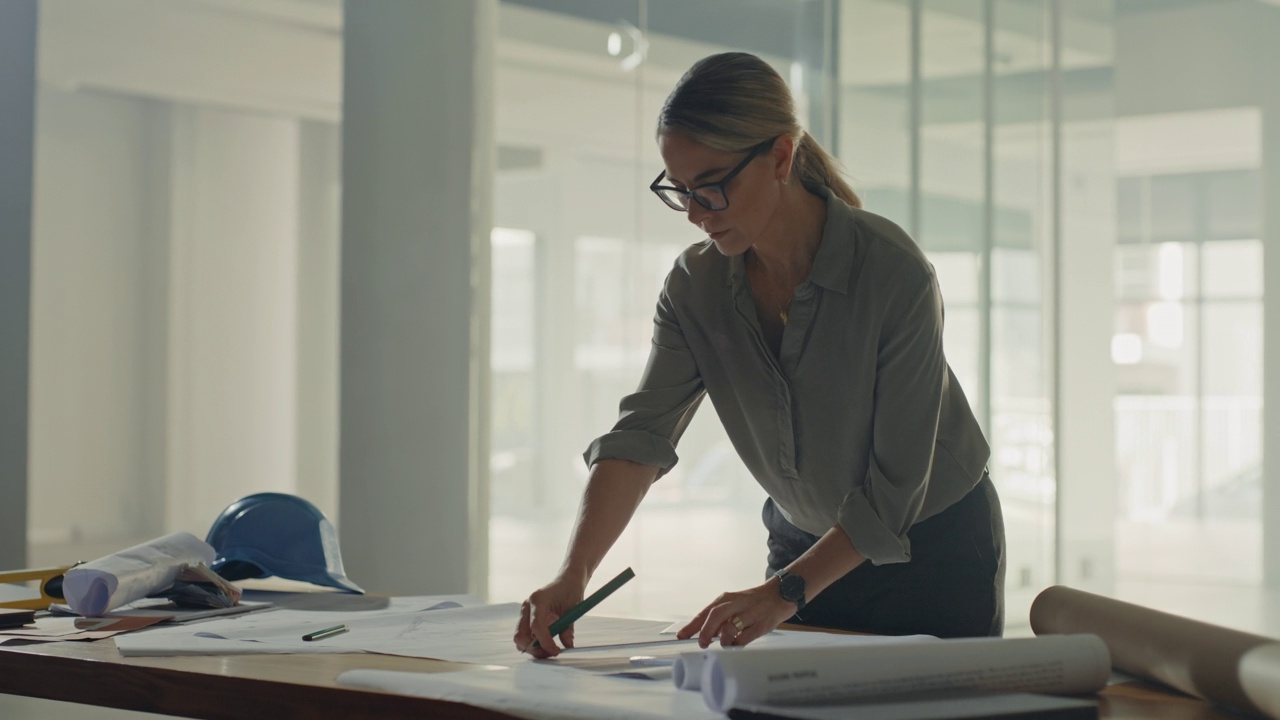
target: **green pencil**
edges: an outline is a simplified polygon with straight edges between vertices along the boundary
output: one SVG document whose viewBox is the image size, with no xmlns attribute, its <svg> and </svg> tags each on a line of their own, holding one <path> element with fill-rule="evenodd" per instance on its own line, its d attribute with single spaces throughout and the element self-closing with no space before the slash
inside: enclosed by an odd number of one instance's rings
<svg viewBox="0 0 1280 720">
<path fill-rule="evenodd" d="M 549 630 L 552 636 L 559 635 L 599 603 L 635 576 L 633 570 L 628 567 L 596 592 L 579 603 L 550 625 Z M 540 647 L 540 643 L 535 639 L 531 647 L 535 648 Z"/>
</svg>

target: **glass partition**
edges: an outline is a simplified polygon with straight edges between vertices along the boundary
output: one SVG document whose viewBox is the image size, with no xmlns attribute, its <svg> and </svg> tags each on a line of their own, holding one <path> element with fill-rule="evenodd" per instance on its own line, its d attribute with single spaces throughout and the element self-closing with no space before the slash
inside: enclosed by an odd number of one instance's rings
<svg viewBox="0 0 1280 720">
<path fill-rule="evenodd" d="M 791 83 L 807 127 L 820 137 L 828 133 L 825 19 L 832 9 L 829 2 L 743 3 L 727 0 L 694 3 L 646 1 L 583 3 L 522 0 L 500 4 L 497 82 L 499 165 L 495 203 L 499 231 L 494 234 L 493 316 L 495 329 L 529 323 L 533 331 L 493 341 L 518 346 L 522 365 L 494 365 L 490 590 L 493 601 L 518 600 L 553 576 L 559 566 L 587 473 L 581 454 L 592 439 L 612 428 L 621 398 L 635 389 L 648 356 L 657 291 L 679 252 L 703 238 L 684 218 L 653 197 L 646 187 L 662 168 L 653 133 L 659 107 L 678 79 L 695 60 L 718 51 L 747 50 L 763 56 Z M 688 617 L 721 592 L 757 584 L 765 571 L 765 534 L 758 516 L 764 494 L 743 467 L 707 401 L 679 443 L 679 465 L 654 485 L 637 515 L 598 573 L 605 578 L 630 565 L 645 582 L 628 584 L 609 600 L 612 610 L 654 616 Z M 512 246 L 512 232 L 533 240 Z M 529 294 L 516 296 L 508 287 L 530 288 Z"/>
</svg>

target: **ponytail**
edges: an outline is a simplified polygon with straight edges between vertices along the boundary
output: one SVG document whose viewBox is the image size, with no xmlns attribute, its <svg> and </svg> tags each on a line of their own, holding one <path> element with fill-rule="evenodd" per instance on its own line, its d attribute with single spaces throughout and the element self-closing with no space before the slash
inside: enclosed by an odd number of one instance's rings
<svg viewBox="0 0 1280 720">
<path fill-rule="evenodd" d="M 819 191 L 824 188 L 830 189 L 834 195 L 852 207 L 862 208 L 861 200 L 841 175 L 837 162 L 807 131 L 802 130 L 794 152 L 792 173 L 809 191 Z"/>
</svg>

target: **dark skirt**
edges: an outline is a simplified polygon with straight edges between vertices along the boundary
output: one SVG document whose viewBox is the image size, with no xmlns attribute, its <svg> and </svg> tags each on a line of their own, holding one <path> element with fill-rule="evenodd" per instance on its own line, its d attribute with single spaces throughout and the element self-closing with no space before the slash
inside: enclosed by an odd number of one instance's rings
<svg viewBox="0 0 1280 720">
<path fill-rule="evenodd" d="M 890 635 L 926 634 L 941 637 L 1001 636 L 1004 623 L 1005 536 L 1000 503 L 990 477 L 984 474 L 983 480 L 960 501 L 935 516 L 914 525 L 908 532 L 911 546 L 911 562 L 875 566 L 869 560 L 832 584 L 788 622 L 804 625 Z M 771 499 L 765 502 L 762 519 L 769 532 L 769 575 L 787 566 L 817 541 L 818 537 L 797 529 L 784 518 Z"/>
</svg>

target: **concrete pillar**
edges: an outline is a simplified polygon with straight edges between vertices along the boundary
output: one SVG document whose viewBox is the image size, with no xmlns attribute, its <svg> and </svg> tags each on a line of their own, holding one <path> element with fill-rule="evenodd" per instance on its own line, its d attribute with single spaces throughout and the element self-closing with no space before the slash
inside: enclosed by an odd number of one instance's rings
<svg viewBox="0 0 1280 720">
<path fill-rule="evenodd" d="M 484 595 L 487 578 L 487 443 L 484 437 L 488 370 L 488 258 L 494 159 L 492 107 L 497 0 L 450 0 L 426 3 L 415 0 L 384 0 L 376 3 L 349 1 L 345 7 L 341 328 L 340 471 L 339 508 L 342 549 L 349 575 L 371 591 L 395 594 L 473 592 Z"/>
<path fill-rule="evenodd" d="M 36 86 L 37 0 L 7 0 L 0 4 L 0 499 L 0 569 L 25 567 L 27 559 L 28 430 L 31 274 L 32 202 Z"/>
</svg>

